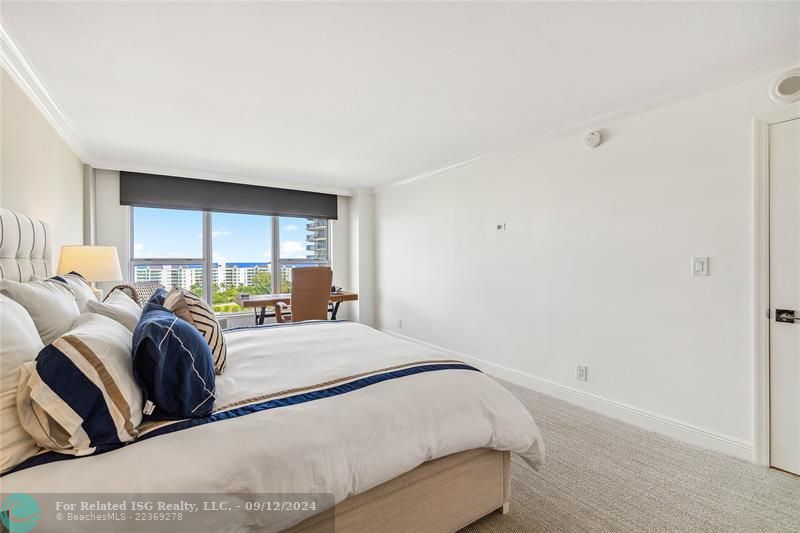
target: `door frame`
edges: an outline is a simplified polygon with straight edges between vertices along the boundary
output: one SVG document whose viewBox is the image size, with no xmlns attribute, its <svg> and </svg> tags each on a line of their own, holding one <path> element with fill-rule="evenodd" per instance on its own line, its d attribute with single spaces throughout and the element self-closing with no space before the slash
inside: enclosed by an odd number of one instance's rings
<svg viewBox="0 0 800 533">
<path fill-rule="evenodd" d="M 754 228 L 753 236 L 754 264 L 754 291 L 753 295 L 754 323 L 753 337 L 754 343 L 754 437 L 753 462 L 765 466 L 770 466 L 770 274 L 770 219 L 769 126 L 800 118 L 800 103 L 789 105 L 777 111 L 757 117 L 754 121 Z"/>
</svg>

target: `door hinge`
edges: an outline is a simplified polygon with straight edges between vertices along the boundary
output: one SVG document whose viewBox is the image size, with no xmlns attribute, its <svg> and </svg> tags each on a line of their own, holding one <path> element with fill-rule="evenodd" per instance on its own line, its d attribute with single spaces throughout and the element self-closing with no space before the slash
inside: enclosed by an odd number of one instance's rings
<svg viewBox="0 0 800 533">
<path fill-rule="evenodd" d="M 766 311 L 766 315 L 767 319 L 771 319 L 771 309 L 767 309 Z"/>
</svg>

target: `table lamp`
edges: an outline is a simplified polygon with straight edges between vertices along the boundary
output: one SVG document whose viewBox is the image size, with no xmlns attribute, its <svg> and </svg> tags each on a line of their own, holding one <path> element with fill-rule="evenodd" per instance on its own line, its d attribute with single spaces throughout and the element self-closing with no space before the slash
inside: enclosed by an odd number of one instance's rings
<svg viewBox="0 0 800 533">
<path fill-rule="evenodd" d="M 95 282 L 103 282 L 122 281 L 122 275 L 117 250 L 115 246 L 93 246 L 70 245 L 62 247 L 58 270 L 58 274 L 64 274 L 75 271 L 89 281 L 98 299 L 102 299 L 102 290 L 96 288 Z"/>
</svg>

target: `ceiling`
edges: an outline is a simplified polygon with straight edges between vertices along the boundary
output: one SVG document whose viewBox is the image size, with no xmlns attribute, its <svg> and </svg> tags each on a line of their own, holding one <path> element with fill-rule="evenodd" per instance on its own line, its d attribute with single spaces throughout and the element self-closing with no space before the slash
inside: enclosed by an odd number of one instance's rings
<svg viewBox="0 0 800 533">
<path fill-rule="evenodd" d="M 577 119 L 636 103 L 690 84 L 699 77 L 800 40 L 800 3 L 380 3 L 46 3 L 3 1 L 2 18 L 44 87 L 64 113 L 92 165 L 134 169 L 159 168 L 282 181 L 300 186 L 376 187 L 425 172 Z"/>
</svg>

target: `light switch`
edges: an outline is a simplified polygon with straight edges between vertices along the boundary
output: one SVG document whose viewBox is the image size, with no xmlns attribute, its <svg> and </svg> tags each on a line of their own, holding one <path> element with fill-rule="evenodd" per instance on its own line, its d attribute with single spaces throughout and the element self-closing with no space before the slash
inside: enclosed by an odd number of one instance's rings
<svg viewBox="0 0 800 533">
<path fill-rule="evenodd" d="M 709 276 L 709 257 L 692 257 L 692 276 Z"/>
</svg>

